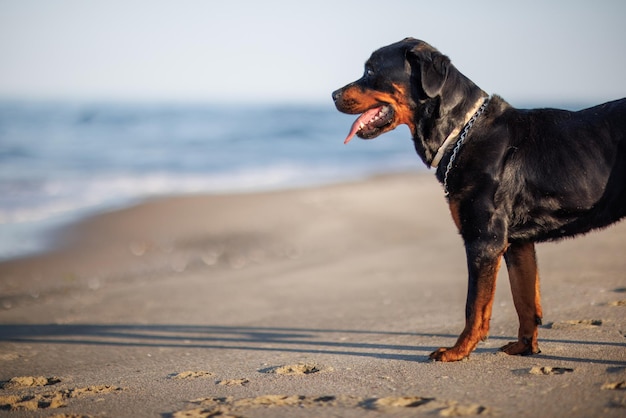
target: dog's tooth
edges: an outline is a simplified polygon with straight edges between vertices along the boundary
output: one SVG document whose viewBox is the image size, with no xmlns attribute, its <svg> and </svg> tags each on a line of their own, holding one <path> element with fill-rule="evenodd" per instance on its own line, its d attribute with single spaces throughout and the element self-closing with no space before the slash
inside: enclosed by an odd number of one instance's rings
<svg viewBox="0 0 626 418">
<path fill-rule="evenodd" d="M 359 129 L 363 129 L 365 126 L 365 125 L 362 121 L 359 126 Z"/>
</svg>

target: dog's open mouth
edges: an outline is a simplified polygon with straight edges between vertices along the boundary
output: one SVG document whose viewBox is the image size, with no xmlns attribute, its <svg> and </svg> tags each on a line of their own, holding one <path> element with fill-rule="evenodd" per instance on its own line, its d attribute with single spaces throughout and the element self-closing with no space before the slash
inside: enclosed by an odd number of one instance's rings
<svg viewBox="0 0 626 418">
<path fill-rule="evenodd" d="M 356 135 L 363 139 L 371 139 L 383 133 L 385 127 L 391 125 L 394 119 L 394 113 L 393 108 L 389 105 L 381 105 L 383 106 L 373 108 L 366 111 L 354 122 L 349 133 L 344 142 L 346 144 Z"/>
</svg>

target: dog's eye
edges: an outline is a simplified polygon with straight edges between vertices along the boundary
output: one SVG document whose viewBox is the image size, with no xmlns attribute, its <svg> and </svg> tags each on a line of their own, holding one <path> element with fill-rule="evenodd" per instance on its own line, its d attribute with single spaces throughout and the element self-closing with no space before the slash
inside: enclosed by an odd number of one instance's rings
<svg viewBox="0 0 626 418">
<path fill-rule="evenodd" d="M 370 68 L 366 68 L 365 73 L 366 76 L 370 77 L 374 75 L 374 71 Z"/>
</svg>

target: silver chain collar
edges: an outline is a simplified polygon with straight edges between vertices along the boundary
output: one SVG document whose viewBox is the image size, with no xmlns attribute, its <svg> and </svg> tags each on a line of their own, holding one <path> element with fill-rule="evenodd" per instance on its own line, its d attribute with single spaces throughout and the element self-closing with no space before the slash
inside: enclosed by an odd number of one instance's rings
<svg viewBox="0 0 626 418">
<path fill-rule="evenodd" d="M 449 196 L 448 185 L 447 187 L 448 176 L 453 167 L 453 165 L 469 131 L 475 122 L 478 118 L 484 111 L 488 105 L 490 101 L 490 97 L 487 97 L 481 106 L 466 124 L 457 141 L 449 161 L 446 167 L 446 170 L 444 176 L 444 194 L 447 198 Z"/>
</svg>

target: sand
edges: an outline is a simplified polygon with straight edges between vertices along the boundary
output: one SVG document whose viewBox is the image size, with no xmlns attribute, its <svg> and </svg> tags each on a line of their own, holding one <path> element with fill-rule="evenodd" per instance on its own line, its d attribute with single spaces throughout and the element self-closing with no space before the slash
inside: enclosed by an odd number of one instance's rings
<svg viewBox="0 0 626 418">
<path fill-rule="evenodd" d="M 36 257 L 0 263 L 0 416 L 113 417 L 357 417 L 416 416 L 623 417 L 626 411 L 626 222 L 578 239 L 538 245 L 545 322 L 540 331 L 541 354 L 529 357 L 507 356 L 497 349 L 517 336 L 517 322 L 505 270 L 500 273 L 490 336 L 466 361 L 445 364 L 428 361 L 428 354 L 440 346 L 452 345 L 463 326 L 466 283 L 464 248 L 452 222 L 440 187 L 431 174 L 400 174 L 353 183 L 269 193 L 211 196 L 198 195 L 160 199 L 82 221 L 59 234 L 54 251 Z"/>
</svg>

